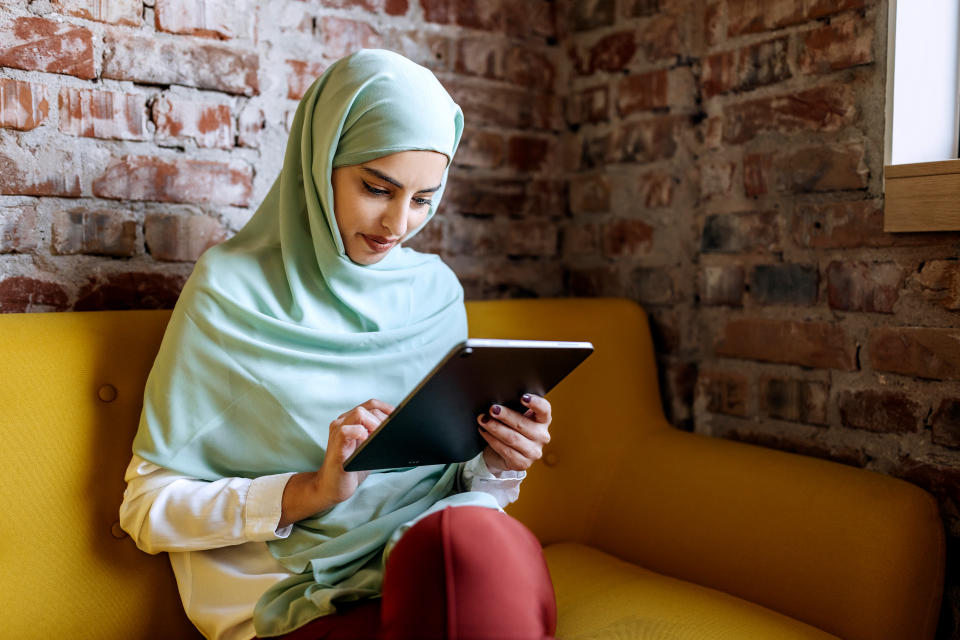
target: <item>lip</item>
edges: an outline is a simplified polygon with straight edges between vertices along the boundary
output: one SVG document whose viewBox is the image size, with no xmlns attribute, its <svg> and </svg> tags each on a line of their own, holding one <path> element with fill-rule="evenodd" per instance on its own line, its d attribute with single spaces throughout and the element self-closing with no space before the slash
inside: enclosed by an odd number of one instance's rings
<svg viewBox="0 0 960 640">
<path fill-rule="evenodd" d="M 383 253 L 390 250 L 398 241 L 394 240 L 391 241 L 386 238 L 379 236 L 374 236 L 365 234 L 361 234 L 363 237 L 366 243 L 371 250 L 377 253 Z"/>
</svg>

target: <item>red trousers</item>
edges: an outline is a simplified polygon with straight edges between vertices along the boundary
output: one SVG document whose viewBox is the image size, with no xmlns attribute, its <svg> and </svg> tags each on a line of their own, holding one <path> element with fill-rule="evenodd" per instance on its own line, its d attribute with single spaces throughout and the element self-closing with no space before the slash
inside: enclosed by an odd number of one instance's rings
<svg viewBox="0 0 960 640">
<path fill-rule="evenodd" d="M 347 604 L 336 613 L 319 618 L 281 637 L 286 640 L 423 640 L 444 638 L 467 640 L 540 640 L 553 637 L 556 626 L 556 606 L 552 584 L 539 542 L 524 525 L 503 513 L 489 508 L 463 506 L 446 508 L 423 519 L 403 535 L 391 553 L 385 571 L 382 598 Z"/>
</svg>

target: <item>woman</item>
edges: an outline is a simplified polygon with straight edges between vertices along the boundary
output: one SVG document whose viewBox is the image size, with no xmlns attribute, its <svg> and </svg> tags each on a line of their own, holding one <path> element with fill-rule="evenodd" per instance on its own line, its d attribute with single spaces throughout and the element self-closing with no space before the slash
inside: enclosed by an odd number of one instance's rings
<svg viewBox="0 0 960 640">
<path fill-rule="evenodd" d="M 438 257 L 398 246 L 421 230 L 438 206 L 462 131 L 462 113 L 430 71 L 393 52 L 362 49 L 333 63 L 313 84 L 297 107 L 281 173 L 256 213 L 235 236 L 203 253 L 177 301 L 146 385 L 140 423 L 127 473 L 120 523 L 143 551 L 169 553 L 187 614 L 207 638 L 223 639 L 283 636 L 309 638 L 545 637 L 553 634 L 556 610 L 548 573 L 536 538 L 501 509 L 517 497 L 520 481 L 549 438 L 550 404 L 541 397 L 524 396 L 525 414 L 497 405 L 476 420 L 488 447 L 471 462 L 364 473 L 346 473 L 341 464 L 467 330 L 462 286 Z"/>
</svg>

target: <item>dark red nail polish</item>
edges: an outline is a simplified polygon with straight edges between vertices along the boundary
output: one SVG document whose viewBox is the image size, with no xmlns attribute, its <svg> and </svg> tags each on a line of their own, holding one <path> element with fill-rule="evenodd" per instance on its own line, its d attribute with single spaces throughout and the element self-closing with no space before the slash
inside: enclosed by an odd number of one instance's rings
<svg viewBox="0 0 960 640">
<path fill-rule="evenodd" d="M 495 415 L 499 415 L 501 410 L 499 406 L 498 405 L 494 405 L 491 410 L 491 412 Z"/>
<path fill-rule="evenodd" d="M 529 402 L 530 402 L 531 398 L 530 394 L 524 394 L 522 397 L 522 401 L 526 403 Z"/>
<path fill-rule="evenodd" d="M 482 423 L 487 423 L 489 420 L 490 419 L 488 415 L 484 414 L 480 419 Z"/>
</svg>

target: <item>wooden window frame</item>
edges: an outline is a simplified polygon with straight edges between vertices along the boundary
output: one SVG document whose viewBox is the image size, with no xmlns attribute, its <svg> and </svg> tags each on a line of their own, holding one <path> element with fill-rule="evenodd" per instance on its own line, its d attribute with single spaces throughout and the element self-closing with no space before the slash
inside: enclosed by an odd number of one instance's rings
<svg viewBox="0 0 960 640">
<path fill-rule="evenodd" d="M 933 162 L 891 165 L 884 166 L 884 232 L 960 231 L 960 159 Z"/>
</svg>

